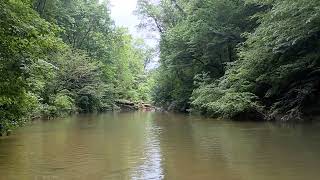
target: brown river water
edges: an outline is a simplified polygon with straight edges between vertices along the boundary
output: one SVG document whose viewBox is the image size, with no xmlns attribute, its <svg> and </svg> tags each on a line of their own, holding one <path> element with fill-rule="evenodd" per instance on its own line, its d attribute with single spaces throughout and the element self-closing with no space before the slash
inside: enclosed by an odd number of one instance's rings
<svg viewBox="0 0 320 180">
<path fill-rule="evenodd" d="M 128 113 L 109 113 L 97 115 L 80 115 L 48 121 L 38 121 L 17 130 L 10 137 L 0 137 L 0 180 L 123 180 L 156 180 L 160 179 L 177 180 L 314 180 L 320 179 L 320 124 L 280 125 L 270 123 L 236 122 L 208 119 L 197 116 L 190 116 L 182 114 L 171 114 L 151 112 L 130 112 Z"/>
</svg>

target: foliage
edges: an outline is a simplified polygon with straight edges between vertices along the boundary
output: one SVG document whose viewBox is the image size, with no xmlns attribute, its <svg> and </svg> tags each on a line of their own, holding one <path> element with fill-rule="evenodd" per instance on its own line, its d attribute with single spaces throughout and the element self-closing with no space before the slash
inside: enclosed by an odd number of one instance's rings
<svg viewBox="0 0 320 180">
<path fill-rule="evenodd" d="M 0 75 L 0 131 L 5 131 L 16 127 L 33 118 L 44 117 L 52 117 L 69 114 L 75 112 L 87 112 L 112 110 L 116 98 L 126 98 L 132 100 L 148 100 L 149 89 L 141 86 L 148 86 L 144 67 L 152 57 L 151 48 L 145 45 L 142 40 L 136 40 L 131 37 L 126 29 L 115 27 L 111 19 L 107 1 L 100 2 L 95 0 L 8 0 L 0 2 Z"/>
<path fill-rule="evenodd" d="M 286 1 L 274 1 L 269 4 L 273 7 L 264 13 L 257 14 L 259 25 L 253 33 L 247 34 L 247 39 L 244 44 L 240 47 L 239 52 L 240 59 L 233 65 L 230 68 L 220 82 L 216 84 L 216 88 L 227 90 L 234 89 L 239 93 L 252 93 L 259 97 L 259 99 L 252 99 L 250 103 L 260 102 L 264 104 L 267 110 L 270 108 L 278 113 L 289 114 L 293 111 L 302 111 L 306 98 L 316 90 L 316 80 L 312 90 L 306 91 L 302 97 L 299 93 L 295 93 L 288 97 L 285 94 L 295 91 L 305 91 L 307 87 L 303 87 L 297 82 L 306 80 L 312 76 L 305 76 L 319 68 L 319 54 L 318 50 L 319 44 L 319 26 L 318 26 L 320 15 L 318 12 L 320 5 L 318 1 L 309 1 L 311 2 L 299 1 L 292 2 Z M 280 120 L 300 119 L 300 116 L 292 117 L 286 116 Z M 223 100 L 229 93 L 224 93 L 221 97 L 221 99 L 213 100 L 213 102 L 218 102 Z M 246 100 L 241 101 L 232 101 L 233 104 L 246 102 Z M 272 113 L 270 118 L 273 118 L 274 113 Z M 241 109 L 236 112 L 241 113 Z"/>
<path fill-rule="evenodd" d="M 43 58 L 49 50 L 56 49 L 56 45 L 60 43 L 60 40 L 55 38 L 56 37 L 57 27 L 40 18 L 38 14 L 31 9 L 31 6 L 28 1 L 11 0 L 9 1 L 1 1 L 0 5 L 1 9 L 0 16 L 0 74 L 1 74 L 0 79 L 0 113 L 2 129 L 8 129 L 20 124 L 24 115 L 28 112 L 28 107 L 32 105 L 33 101 L 29 100 L 27 77 L 31 75 L 30 66 L 39 58 Z"/>
<path fill-rule="evenodd" d="M 254 7 L 246 6 L 244 1 L 239 0 L 237 1 L 226 0 L 218 1 L 214 0 L 196 1 L 169 1 L 163 0 L 157 5 L 140 0 L 138 11 L 142 17 L 153 17 L 154 21 L 147 24 L 152 27 L 158 24 L 155 22 L 161 22 L 160 61 L 159 74 L 155 91 L 154 101 L 161 106 L 167 106 L 174 101 L 177 105 L 176 110 L 184 110 L 190 107 L 190 99 L 192 92 L 196 87 L 193 82 L 194 77 L 203 72 L 207 72 L 209 77 L 213 79 L 219 78 L 224 74 L 226 63 L 234 61 L 237 58 L 236 51 L 237 44 L 244 41 L 241 34 L 250 30 L 257 24 L 249 17 L 260 8 Z M 146 25 L 147 21 L 142 21 L 142 25 Z M 156 12 L 161 14 L 157 16 L 153 15 Z"/>
<path fill-rule="evenodd" d="M 303 0 L 275 0 L 269 1 L 247 0 L 205 0 L 201 1 L 193 0 L 189 1 L 179 0 L 172 1 L 164 0 L 154 3 L 141 0 L 138 9 L 142 17 L 153 19 L 153 21 L 142 21 L 142 25 L 154 27 L 157 23 L 161 21 L 160 66 L 158 70 L 157 83 L 154 89 L 153 98 L 159 105 L 166 106 L 173 102 L 178 104 L 177 110 L 189 108 L 190 104 L 193 109 L 212 116 L 235 117 L 250 112 L 266 113 L 269 119 L 278 119 L 283 121 L 295 119 L 301 119 L 301 115 L 307 115 L 311 106 L 317 106 L 319 97 L 319 66 L 320 60 L 319 43 L 320 29 L 319 25 L 320 19 L 320 2 L 316 0 L 307 1 Z"/>
</svg>

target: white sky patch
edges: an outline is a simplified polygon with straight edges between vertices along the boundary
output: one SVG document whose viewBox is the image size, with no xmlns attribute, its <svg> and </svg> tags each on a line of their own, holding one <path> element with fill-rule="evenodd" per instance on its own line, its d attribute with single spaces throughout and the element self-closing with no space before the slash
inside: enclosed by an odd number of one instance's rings
<svg viewBox="0 0 320 180">
<path fill-rule="evenodd" d="M 135 36 L 139 35 L 138 34 L 136 27 L 139 23 L 139 21 L 137 17 L 133 14 L 133 12 L 136 8 L 137 4 L 137 0 L 110 0 L 111 8 L 111 15 L 114 20 L 116 25 L 119 26 L 127 27 L 132 35 Z"/>
<path fill-rule="evenodd" d="M 110 0 L 111 8 L 111 16 L 117 26 L 127 27 L 129 30 L 130 34 L 131 34 L 136 38 L 143 38 L 146 42 L 149 45 L 153 47 L 157 45 L 157 40 L 148 38 L 148 32 L 144 32 L 138 31 L 137 26 L 138 25 L 140 21 L 136 15 L 134 15 L 134 11 L 136 10 L 137 4 L 137 0 Z"/>
<path fill-rule="evenodd" d="M 114 21 L 115 21 L 115 25 L 121 27 L 126 27 L 128 28 L 131 35 L 135 38 L 141 38 L 145 40 L 146 44 L 147 44 L 152 47 L 156 47 L 158 43 L 158 39 L 152 39 L 148 38 L 148 32 L 142 32 L 138 31 L 137 26 L 138 25 L 140 21 L 136 15 L 134 15 L 134 11 L 136 10 L 137 4 L 137 0 L 109 0 L 111 5 L 111 16 Z M 153 67 L 157 66 L 158 57 L 155 57 L 153 61 L 149 66 Z M 155 37 L 159 38 L 159 34 L 157 32 Z M 151 33 L 154 34 L 156 33 Z"/>
</svg>

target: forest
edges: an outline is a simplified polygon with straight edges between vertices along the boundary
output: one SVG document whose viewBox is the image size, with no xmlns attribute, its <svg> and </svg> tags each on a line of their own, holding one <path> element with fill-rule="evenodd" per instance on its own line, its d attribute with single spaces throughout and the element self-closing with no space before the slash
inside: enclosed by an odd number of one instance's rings
<svg viewBox="0 0 320 180">
<path fill-rule="evenodd" d="M 146 70 L 146 66 L 154 54 L 154 50 L 144 43 L 143 39 L 136 39 L 131 36 L 127 29 L 115 26 L 110 16 L 110 10 L 107 1 L 85 0 L 5 0 L 0 2 L 0 115 L 0 130 L 3 131 L 17 127 L 32 119 L 43 117 L 48 118 L 71 114 L 77 112 L 99 112 L 117 109 L 114 103 L 115 99 L 124 99 L 148 101 L 152 82 L 148 81 L 150 74 Z"/>
<path fill-rule="evenodd" d="M 134 38 L 125 28 L 115 26 L 110 14 L 110 6 L 108 0 L 1 0 L 0 7 L 0 130 L 3 131 L 17 127 L 33 119 L 42 117 L 49 118 L 80 112 L 101 112 L 118 109 L 114 102 L 119 99 L 134 101 L 152 102 L 156 106 L 172 111 L 199 113 L 211 117 L 219 117 L 238 120 L 248 119 L 252 120 L 303 121 L 311 119 L 319 114 L 320 96 L 320 0 L 139 0 L 135 13 L 140 19 L 139 28 L 160 33 L 159 49 L 148 46 L 143 39 Z M 149 71 L 146 67 L 155 56 L 159 52 L 159 66 Z"/>
<path fill-rule="evenodd" d="M 166 0 L 156 1 L 140 0 L 137 12 L 141 19 L 140 27 L 146 27 L 151 31 L 158 31 L 161 35 L 160 46 L 160 65 L 155 76 L 155 83 L 153 101 L 159 106 L 165 107 L 171 110 L 197 112 L 212 117 L 219 117 L 237 120 L 266 120 L 286 122 L 291 121 L 308 121 L 319 115 L 320 95 L 320 0 Z"/>
</svg>

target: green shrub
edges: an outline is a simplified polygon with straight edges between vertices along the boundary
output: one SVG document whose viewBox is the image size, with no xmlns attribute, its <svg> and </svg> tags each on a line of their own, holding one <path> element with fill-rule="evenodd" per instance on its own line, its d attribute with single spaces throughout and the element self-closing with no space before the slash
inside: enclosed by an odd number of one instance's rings
<svg viewBox="0 0 320 180">
<path fill-rule="evenodd" d="M 62 94 L 58 94 L 55 98 L 54 102 L 54 106 L 55 106 L 58 113 L 58 114 L 62 115 L 69 114 L 75 111 L 75 109 L 74 100 L 70 97 L 66 95 Z"/>
<path fill-rule="evenodd" d="M 50 119 L 49 118 L 57 117 L 58 115 L 58 111 L 56 107 L 51 105 L 45 104 L 43 104 L 41 108 L 41 113 L 42 117 Z"/>
</svg>

